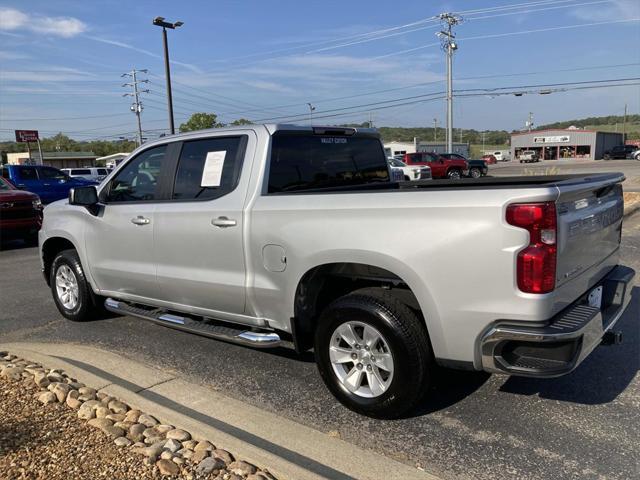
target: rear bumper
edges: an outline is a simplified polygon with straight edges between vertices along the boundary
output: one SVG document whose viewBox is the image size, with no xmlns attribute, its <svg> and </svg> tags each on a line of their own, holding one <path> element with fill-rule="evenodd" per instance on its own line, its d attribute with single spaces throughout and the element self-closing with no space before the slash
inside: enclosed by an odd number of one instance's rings
<svg viewBox="0 0 640 480">
<path fill-rule="evenodd" d="M 602 286 L 602 300 L 600 309 L 589 306 L 587 298 L 592 289 L 568 307 L 541 326 L 533 326 L 517 322 L 501 321 L 491 326 L 480 339 L 480 348 L 483 370 L 490 372 L 533 377 L 555 377 L 571 372 L 600 344 L 605 333 L 611 329 L 623 314 L 631 298 L 632 281 L 635 275 L 635 270 L 624 266 L 617 266 L 608 273 L 594 288 Z"/>
</svg>

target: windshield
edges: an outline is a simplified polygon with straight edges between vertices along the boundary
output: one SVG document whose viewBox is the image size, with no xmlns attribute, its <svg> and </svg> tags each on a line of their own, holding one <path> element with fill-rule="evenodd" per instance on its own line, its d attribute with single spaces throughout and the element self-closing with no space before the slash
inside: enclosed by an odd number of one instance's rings
<svg viewBox="0 0 640 480">
<path fill-rule="evenodd" d="M 388 165 L 381 142 L 378 138 L 365 136 L 331 136 L 282 132 L 273 135 L 269 179 L 269 193 L 345 186 L 390 181 Z"/>
<path fill-rule="evenodd" d="M 389 160 L 389 163 L 394 167 L 404 167 L 408 166 L 402 161 L 397 159 L 393 159 L 393 158 Z"/>
</svg>

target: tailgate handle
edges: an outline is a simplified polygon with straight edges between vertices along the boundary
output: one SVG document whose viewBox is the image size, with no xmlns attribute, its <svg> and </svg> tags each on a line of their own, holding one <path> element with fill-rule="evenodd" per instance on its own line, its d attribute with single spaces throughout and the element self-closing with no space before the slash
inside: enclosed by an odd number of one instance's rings
<svg viewBox="0 0 640 480">
<path fill-rule="evenodd" d="M 613 185 L 609 185 L 596 190 L 594 192 L 597 198 L 600 198 L 607 195 L 608 194 L 615 188 L 615 184 Z"/>
</svg>

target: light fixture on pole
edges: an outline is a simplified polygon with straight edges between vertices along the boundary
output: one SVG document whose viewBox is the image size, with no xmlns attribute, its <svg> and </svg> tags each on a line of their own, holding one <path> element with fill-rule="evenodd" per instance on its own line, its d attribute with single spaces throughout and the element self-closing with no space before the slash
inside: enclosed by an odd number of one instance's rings
<svg viewBox="0 0 640 480">
<path fill-rule="evenodd" d="M 309 119 L 311 127 L 313 123 L 313 112 L 317 108 L 310 103 L 307 103 L 307 104 L 309 108 Z"/>
<path fill-rule="evenodd" d="M 163 40 L 164 54 L 165 70 L 167 89 L 167 97 L 170 133 L 174 134 L 175 132 L 172 97 L 169 55 L 166 28 L 173 29 L 183 26 L 183 22 L 179 21 L 174 23 L 166 22 L 164 17 L 156 17 L 153 21 L 153 25 L 162 27 Z"/>
</svg>

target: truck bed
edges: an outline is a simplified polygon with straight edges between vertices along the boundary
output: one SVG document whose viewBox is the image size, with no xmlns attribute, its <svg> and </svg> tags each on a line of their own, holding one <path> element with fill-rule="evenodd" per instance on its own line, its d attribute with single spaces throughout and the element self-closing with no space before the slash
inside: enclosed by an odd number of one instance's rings
<svg viewBox="0 0 640 480">
<path fill-rule="evenodd" d="M 486 189 L 505 189 L 539 187 L 558 187 L 579 185 L 594 182 L 615 180 L 620 183 L 625 179 L 624 174 L 617 172 L 609 173 L 579 174 L 527 176 L 493 177 L 487 176 L 476 179 L 466 178 L 455 180 L 448 179 L 436 180 L 420 180 L 397 182 L 370 183 L 361 185 L 353 185 L 307 189 L 303 191 L 273 192 L 269 195 L 302 195 L 314 193 L 387 191 L 388 190 L 414 190 L 419 191 L 423 190 Z"/>
</svg>

